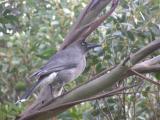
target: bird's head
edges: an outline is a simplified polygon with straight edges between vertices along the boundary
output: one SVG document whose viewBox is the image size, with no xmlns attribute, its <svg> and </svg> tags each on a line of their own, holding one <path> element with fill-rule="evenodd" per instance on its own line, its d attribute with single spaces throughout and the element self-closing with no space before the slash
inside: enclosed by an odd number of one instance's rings
<svg viewBox="0 0 160 120">
<path fill-rule="evenodd" d="M 87 52 L 91 49 L 93 49 L 97 47 L 100 47 L 101 45 L 96 43 L 92 43 L 82 42 L 81 41 L 80 46 L 83 51 L 83 52 Z"/>
<path fill-rule="evenodd" d="M 95 43 L 88 43 L 84 41 L 76 41 L 72 43 L 69 47 L 69 48 L 73 49 L 77 49 L 77 48 L 81 50 L 83 52 L 81 53 L 86 53 L 87 52 L 91 49 L 93 49 L 97 47 L 100 47 L 102 45 Z"/>
</svg>

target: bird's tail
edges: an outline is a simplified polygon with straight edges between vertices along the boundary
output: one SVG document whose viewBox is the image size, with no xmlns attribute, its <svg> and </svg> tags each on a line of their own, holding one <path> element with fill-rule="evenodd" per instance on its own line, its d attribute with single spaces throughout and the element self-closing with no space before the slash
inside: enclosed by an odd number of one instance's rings
<svg viewBox="0 0 160 120">
<path fill-rule="evenodd" d="M 34 91 L 38 86 L 41 81 L 39 79 L 30 89 L 26 90 L 26 91 L 22 97 L 21 96 L 20 100 L 19 100 L 15 103 L 18 103 L 26 101 L 27 99 Z"/>
</svg>

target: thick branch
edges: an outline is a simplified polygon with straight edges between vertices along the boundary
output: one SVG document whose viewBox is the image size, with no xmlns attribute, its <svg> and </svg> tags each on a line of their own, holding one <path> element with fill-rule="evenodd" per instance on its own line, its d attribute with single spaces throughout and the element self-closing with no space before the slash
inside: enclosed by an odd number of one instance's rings
<svg viewBox="0 0 160 120">
<path fill-rule="evenodd" d="M 160 55 L 158 56 L 157 56 L 151 59 L 145 61 L 137 64 L 132 67 L 132 69 L 133 69 L 138 72 L 141 73 L 146 73 L 155 72 L 159 72 L 160 70 Z"/>
<path fill-rule="evenodd" d="M 132 65 L 133 64 L 135 64 L 141 60 L 148 55 L 155 51 L 155 50 L 160 49 L 160 40 L 155 40 L 149 44 L 134 54 L 130 56 L 131 58 Z"/>
</svg>

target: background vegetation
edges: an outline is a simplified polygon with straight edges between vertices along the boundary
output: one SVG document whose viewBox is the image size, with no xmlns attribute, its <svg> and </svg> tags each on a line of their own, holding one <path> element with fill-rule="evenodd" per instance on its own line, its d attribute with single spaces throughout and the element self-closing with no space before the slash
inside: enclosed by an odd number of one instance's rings
<svg viewBox="0 0 160 120">
<path fill-rule="evenodd" d="M 25 89 L 29 86 L 26 80 L 26 78 L 44 64 L 56 51 L 59 47 L 73 22 L 80 12 L 87 4 L 89 0 L 1 0 L 0 3 L 0 78 L 0 119 L 3 120 L 14 119 L 16 115 L 20 113 L 27 105 L 34 100 L 33 96 L 28 102 L 18 106 L 15 105 L 16 100 L 24 93 Z M 103 48 L 90 52 L 87 58 L 87 68 L 81 77 L 65 86 L 68 90 L 87 80 L 97 73 L 98 73 L 105 68 L 109 68 L 117 64 L 128 55 L 132 52 L 137 51 L 138 49 L 143 47 L 148 43 L 156 38 L 160 38 L 160 0 L 121 0 L 118 7 L 111 17 L 104 22 L 88 39 L 95 42 L 103 44 Z M 78 105 L 59 115 L 57 119 L 69 120 L 73 119 L 78 120 L 84 119 L 85 120 L 95 119 L 100 120 L 106 119 L 110 120 L 129 119 L 144 120 L 151 119 L 155 120 L 160 118 L 160 88 L 152 84 L 134 77 L 131 77 L 119 85 L 131 84 L 135 82 L 141 83 L 141 86 L 128 90 L 124 94 L 91 102 L 88 102 Z M 160 73 L 155 73 L 151 74 L 147 74 L 147 76 L 158 81 L 160 78 Z M 152 55 L 160 54 L 160 50 Z M 106 12 L 107 8 L 101 13 Z"/>
</svg>

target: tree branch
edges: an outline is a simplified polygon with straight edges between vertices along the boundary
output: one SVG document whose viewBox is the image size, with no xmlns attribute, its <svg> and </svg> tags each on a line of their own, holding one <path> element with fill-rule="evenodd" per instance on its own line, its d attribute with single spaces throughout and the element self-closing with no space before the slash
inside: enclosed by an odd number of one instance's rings
<svg viewBox="0 0 160 120">
<path fill-rule="evenodd" d="M 135 64 L 141 60 L 145 57 L 150 54 L 156 50 L 160 49 L 160 40 L 155 40 L 149 44 L 134 54 L 130 56 L 132 64 L 134 65 Z"/>
<path fill-rule="evenodd" d="M 151 59 L 145 61 L 137 64 L 132 67 L 132 69 L 140 73 L 146 73 L 155 72 L 159 72 L 160 70 L 160 55 L 158 56 L 157 56 Z"/>
<path fill-rule="evenodd" d="M 69 33 L 66 37 L 61 47 L 61 49 L 65 49 L 68 45 L 75 41 L 79 40 L 84 41 L 98 26 L 106 19 L 111 15 L 117 6 L 119 1 L 120 0 L 112 0 L 112 5 L 110 11 L 105 14 L 107 15 L 104 15 L 95 20 L 95 16 L 96 17 L 95 14 L 91 14 L 92 15 L 94 15 L 94 17 L 92 16 L 91 18 L 93 19 L 84 19 L 85 14 L 87 14 L 87 13 L 92 11 L 93 13 L 93 10 L 97 11 L 96 14 L 97 13 L 96 16 L 97 15 L 99 14 L 97 12 L 100 11 L 98 12 L 100 13 L 102 9 L 103 8 L 99 9 L 95 9 L 97 8 L 101 7 L 100 6 L 104 8 L 106 6 L 103 6 L 109 4 L 110 1 L 106 0 L 102 0 L 98 1 L 96 0 L 92 0 L 92 2 L 90 2 L 90 3 L 86 8 L 82 14 L 84 16 L 80 16 L 80 18 L 79 18 L 77 23 L 73 27 Z M 88 18 L 91 16 L 87 16 Z M 104 5 L 101 4 L 104 3 Z M 83 20 L 84 22 L 84 23 L 82 22 Z M 91 20 L 93 21 L 88 21 Z M 85 23 L 87 24 L 84 24 Z M 81 25 L 83 26 L 80 26 Z"/>
<path fill-rule="evenodd" d="M 160 86 L 160 83 L 157 82 L 148 78 L 134 70 L 131 69 L 131 70 L 133 73 L 133 74 L 138 76 L 143 79 L 148 81 L 149 82 L 158 86 Z"/>
</svg>

